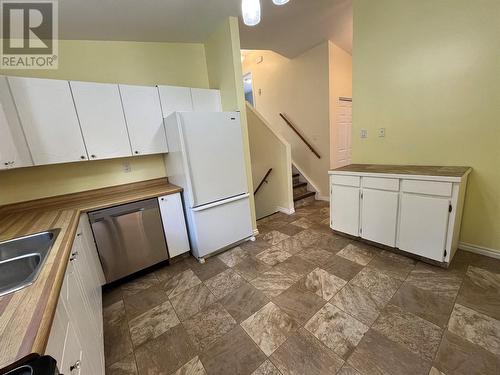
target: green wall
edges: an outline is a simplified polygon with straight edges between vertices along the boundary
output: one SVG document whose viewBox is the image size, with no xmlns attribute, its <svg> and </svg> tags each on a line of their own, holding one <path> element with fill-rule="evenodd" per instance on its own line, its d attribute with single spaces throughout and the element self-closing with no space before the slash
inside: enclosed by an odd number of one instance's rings
<svg viewBox="0 0 500 375">
<path fill-rule="evenodd" d="M 359 163 L 427 164 L 436 165 L 466 165 L 474 168 L 469 181 L 460 241 L 500 251 L 500 1 L 496 0 L 354 0 L 353 97 L 353 161 Z M 386 127 L 386 138 L 377 138 L 376 129 Z M 361 128 L 368 129 L 368 139 L 360 139 L 359 135 Z"/>
</svg>

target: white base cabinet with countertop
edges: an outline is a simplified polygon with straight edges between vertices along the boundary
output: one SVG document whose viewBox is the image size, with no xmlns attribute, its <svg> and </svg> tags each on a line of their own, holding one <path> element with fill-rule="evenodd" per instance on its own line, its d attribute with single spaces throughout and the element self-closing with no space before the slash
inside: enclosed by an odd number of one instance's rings
<svg viewBox="0 0 500 375">
<path fill-rule="evenodd" d="M 46 353 L 56 359 L 60 373 L 67 375 L 105 375 L 103 330 L 102 297 L 101 287 L 105 281 L 99 261 L 88 219 L 86 214 L 82 214 L 70 256 L 47 346 Z"/>
<path fill-rule="evenodd" d="M 397 249 L 445 264 L 449 264 L 458 246 L 461 220 L 467 180 L 470 169 L 464 168 L 455 175 L 450 173 L 433 175 L 425 166 L 420 168 L 427 173 L 410 174 L 406 173 L 360 171 L 348 166 L 337 170 L 330 171 L 331 199 L 331 229 Z M 418 167 L 414 167 L 418 173 Z"/>
</svg>

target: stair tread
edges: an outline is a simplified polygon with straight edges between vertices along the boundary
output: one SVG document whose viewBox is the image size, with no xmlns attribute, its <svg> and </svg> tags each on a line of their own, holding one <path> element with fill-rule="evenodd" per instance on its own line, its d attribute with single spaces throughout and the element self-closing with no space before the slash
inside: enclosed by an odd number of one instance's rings
<svg viewBox="0 0 500 375">
<path fill-rule="evenodd" d="M 305 186 L 307 186 L 307 182 L 300 182 L 293 185 L 294 190 L 296 188 L 297 188 Z"/>
<path fill-rule="evenodd" d="M 292 177 L 298 177 L 301 175 L 299 173 L 296 173 L 292 174 Z"/>
<path fill-rule="evenodd" d="M 315 192 L 309 191 L 308 192 L 295 196 L 294 196 L 293 200 L 296 201 L 310 197 L 315 195 Z"/>
</svg>

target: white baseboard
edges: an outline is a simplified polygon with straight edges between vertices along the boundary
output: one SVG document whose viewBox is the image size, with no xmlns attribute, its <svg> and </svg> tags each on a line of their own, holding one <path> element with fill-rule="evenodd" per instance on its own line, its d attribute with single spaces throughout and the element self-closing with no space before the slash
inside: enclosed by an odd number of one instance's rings
<svg viewBox="0 0 500 375">
<path fill-rule="evenodd" d="M 260 233 L 259 232 L 258 229 L 253 229 L 253 235 L 256 236 Z"/>
<path fill-rule="evenodd" d="M 291 208 L 277 207 L 277 211 L 280 212 L 284 213 L 285 214 L 290 215 L 294 213 L 295 213 L 295 209 L 293 207 Z"/>
<path fill-rule="evenodd" d="M 320 196 L 317 192 L 315 198 L 316 200 L 325 201 L 330 201 L 330 197 L 328 196 Z"/>
<path fill-rule="evenodd" d="M 458 247 L 459 249 L 470 252 L 475 253 L 493 258 L 500 259 L 500 250 L 497 250 L 485 247 L 467 243 L 461 242 L 459 242 Z"/>
</svg>

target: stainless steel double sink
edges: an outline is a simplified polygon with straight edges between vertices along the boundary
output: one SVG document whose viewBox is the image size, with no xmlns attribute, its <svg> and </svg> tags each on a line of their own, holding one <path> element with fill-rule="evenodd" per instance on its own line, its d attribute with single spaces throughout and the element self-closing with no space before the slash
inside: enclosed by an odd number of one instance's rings
<svg viewBox="0 0 500 375">
<path fill-rule="evenodd" d="M 0 296 L 8 294 L 19 290 L 32 284 L 37 278 L 61 229 L 54 229 L 47 231 L 29 235 L 5 241 L 0 243 Z"/>
</svg>

